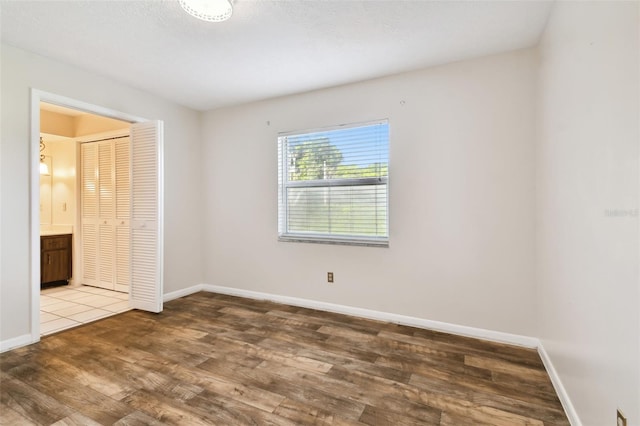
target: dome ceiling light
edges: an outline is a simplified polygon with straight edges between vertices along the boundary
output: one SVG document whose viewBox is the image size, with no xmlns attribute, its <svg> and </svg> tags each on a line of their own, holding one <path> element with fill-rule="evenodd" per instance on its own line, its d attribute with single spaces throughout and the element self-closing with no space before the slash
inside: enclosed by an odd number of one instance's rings
<svg viewBox="0 0 640 426">
<path fill-rule="evenodd" d="M 232 0 L 179 0 L 181 7 L 189 14 L 199 19 L 209 22 L 221 22 L 230 18 L 233 11 Z"/>
</svg>

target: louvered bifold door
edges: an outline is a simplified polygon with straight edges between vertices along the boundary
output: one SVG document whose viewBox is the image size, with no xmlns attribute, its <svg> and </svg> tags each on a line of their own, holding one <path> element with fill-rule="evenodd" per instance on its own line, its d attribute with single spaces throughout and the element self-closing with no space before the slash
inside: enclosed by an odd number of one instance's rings
<svg viewBox="0 0 640 426">
<path fill-rule="evenodd" d="M 145 122 L 133 124 L 131 128 L 131 279 L 130 305 L 134 308 L 161 313 L 163 288 L 162 271 L 163 260 L 162 177 L 162 122 Z"/>
<path fill-rule="evenodd" d="M 115 192 L 116 196 L 115 213 L 116 220 L 115 229 L 115 290 L 122 292 L 129 292 L 130 288 L 130 160 L 129 137 L 115 140 Z"/>
<path fill-rule="evenodd" d="M 81 152 L 81 237 L 82 274 L 81 283 L 89 285 L 97 285 L 98 275 L 98 197 L 97 192 L 98 188 L 97 181 L 97 144 L 82 144 L 80 148 Z"/>
<path fill-rule="evenodd" d="M 114 280 L 115 230 L 115 191 L 114 160 L 113 143 L 110 141 L 98 142 L 98 185 L 99 193 L 98 197 L 99 203 L 98 227 L 99 235 L 99 248 L 98 253 L 99 277 L 97 285 L 102 288 L 114 290 Z"/>
</svg>

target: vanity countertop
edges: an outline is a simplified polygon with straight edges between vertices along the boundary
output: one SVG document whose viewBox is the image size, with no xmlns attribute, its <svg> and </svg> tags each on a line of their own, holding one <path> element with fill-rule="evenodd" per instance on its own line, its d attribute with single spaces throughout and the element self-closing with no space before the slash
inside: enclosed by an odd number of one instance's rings
<svg viewBox="0 0 640 426">
<path fill-rule="evenodd" d="M 72 226 L 57 225 L 41 226 L 40 231 L 40 236 L 48 236 L 63 235 L 72 234 L 73 228 Z"/>
</svg>

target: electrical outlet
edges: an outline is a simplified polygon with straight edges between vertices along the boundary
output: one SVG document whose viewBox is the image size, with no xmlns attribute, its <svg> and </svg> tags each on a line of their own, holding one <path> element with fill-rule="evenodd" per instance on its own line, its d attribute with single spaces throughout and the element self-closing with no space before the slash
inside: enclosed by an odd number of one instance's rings
<svg viewBox="0 0 640 426">
<path fill-rule="evenodd" d="M 333 283 L 334 281 L 334 277 L 333 272 L 328 272 L 327 275 L 327 280 L 329 283 Z"/>
<path fill-rule="evenodd" d="M 617 421 L 616 425 L 619 426 L 627 426 L 627 420 L 625 416 L 623 414 L 620 409 L 617 409 Z"/>
</svg>

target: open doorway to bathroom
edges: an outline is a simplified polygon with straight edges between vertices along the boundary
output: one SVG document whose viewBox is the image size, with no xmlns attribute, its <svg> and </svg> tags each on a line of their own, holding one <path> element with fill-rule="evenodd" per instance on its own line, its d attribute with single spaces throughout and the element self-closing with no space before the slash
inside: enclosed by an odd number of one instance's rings
<svg viewBox="0 0 640 426">
<path fill-rule="evenodd" d="M 129 310 L 129 292 L 128 233 L 122 231 L 124 224 L 128 230 L 129 210 L 129 143 L 130 123 L 40 101 L 40 196 L 39 215 L 41 248 L 40 334 L 46 335 Z"/>
<path fill-rule="evenodd" d="M 119 303 L 112 300 L 97 301 L 103 290 L 117 291 L 124 301 L 127 289 L 129 308 L 158 313 L 163 309 L 164 220 L 163 121 L 151 120 L 32 88 L 31 92 L 30 159 L 30 242 L 31 342 L 35 343 L 41 339 L 41 294 L 43 282 L 71 280 L 73 290 L 94 293 L 90 295 L 73 293 L 74 300 L 85 298 L 94 302 L 84 304 L 97 309 Z M 79 122 L 84 113 L 95 116 L 101 121 L 112 119 L 126 123 L 129 127 L 129 133 L 118 127 L 105 132 L 78 137 L 78 127 L 70 138 L 76 141 L 75 185 L 76 192 L 74 209 L 76 216 L 69 244 L 57 241 L 41 245 L 43 239 L 40 212 L 40 164 L 47 161 L 45 145 L 41 156 L 39 149 L 40 134 L 47 135 L 41 127 L 41 103 L 74 110 L 77 115 L 71 121 Z M 112 176 L 112 183 L 121 178 L 123 174 L 110 168 L 100 171 L 100 167 L 110 163 L 99 159 L 111 155 L 128 157 L 129 165 L 120 168 L 129 171 L 130 184 L 106 186 L 98 178 Z M 60 277 L 57 271 L 47 271 L 47 279 L 43 280 L 43 263 L 64 265 L 65 255 L 60 252 L 69 245 L 73 246 L 67 260 L 72 274 Z M 51 201 L 52 222 L 44 225 L 57 235 L 55 219 L 56 209 L 70 209 L 70 200 Z M 130 211 L 115 216 L 107 210 L 101 210 L 100 202 L 116 210 L 124 208 L 120 201 L 128 199 Z M 50 183 L 52 194 L 57 192 L 55 174 L 56 160 L 53 156 L 49 161 L 54 172 Z M 108 244 L 111 237 L 111 254 L 115 255 L 102 262 L 102 244 Z M 128 188 L 129 197 L 117 197 L 118 188 Z M 47 327 L 47 334 L 77 324 L 68 324 L 62 328 Z M 109 274 L 120 275 L 116 282 L 109 280 Z M 130 246 L 125 249 L 117 244 L 126 240 Z M 51 250 L 51 257 L 43 256 L 42 250 Z M 117 268 L 127 259 L 129 268 Z M 44 300 L 51 305 L 60 302 Z M 112 145 L 103 141 L 117 141 Z M 87 162 L 81 162 L 83 156 L 87 158 Z M 116 227 L 118 232 L 109 232 Z M 125 286 L 122 279 L 128 280 Z"/>
</svg>

